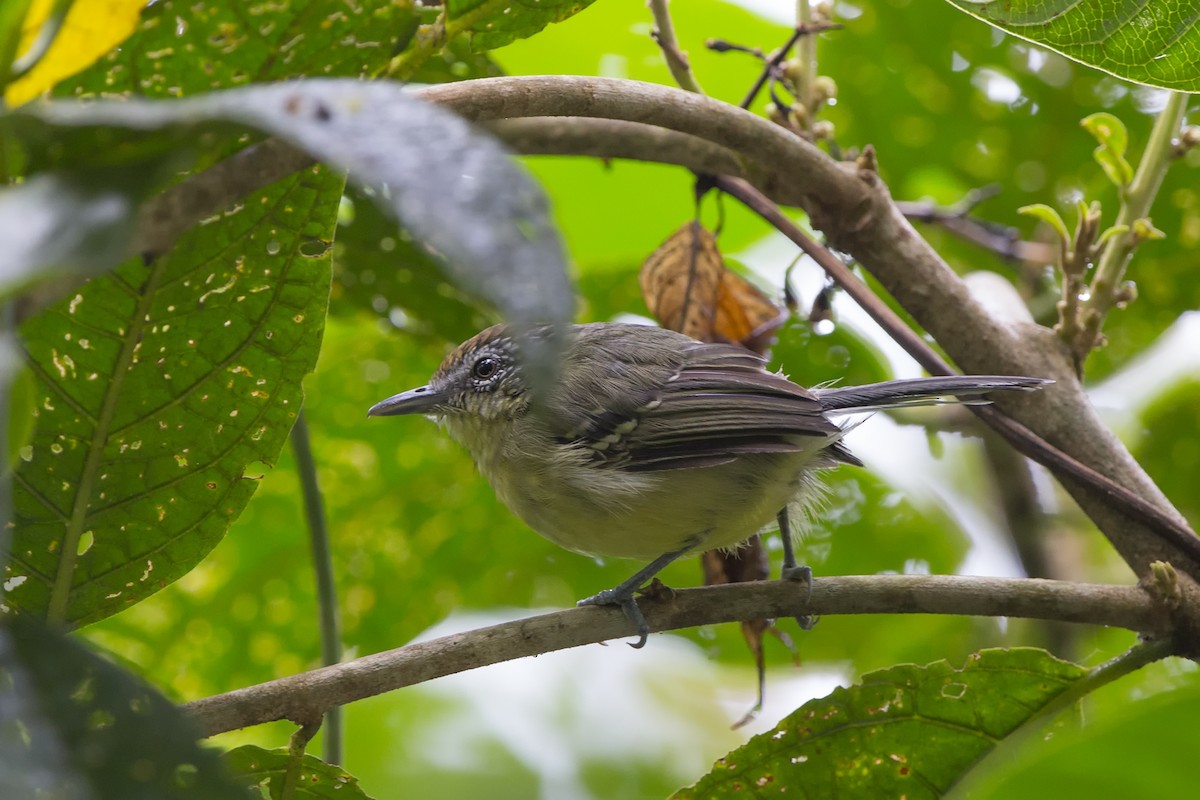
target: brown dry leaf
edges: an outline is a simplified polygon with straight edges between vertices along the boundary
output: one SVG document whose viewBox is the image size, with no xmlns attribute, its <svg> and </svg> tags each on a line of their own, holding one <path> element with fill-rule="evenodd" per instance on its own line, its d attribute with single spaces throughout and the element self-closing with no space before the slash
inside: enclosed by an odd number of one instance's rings
<svg viewBox="0 0 1200 800">
<path fill-rule="evenodd" d="M 764 352 L 770 338 L 786 318 L 786 312 L 752 284 L 727 269 L 712 233 L 694 221 L 689 221 L 669 237 L 646 261 L 640 273 L 640 284 L 648 308 L 663 327 L 682 332 L 702 341 L 737 343 L 757 352 Z"/>
</svg>

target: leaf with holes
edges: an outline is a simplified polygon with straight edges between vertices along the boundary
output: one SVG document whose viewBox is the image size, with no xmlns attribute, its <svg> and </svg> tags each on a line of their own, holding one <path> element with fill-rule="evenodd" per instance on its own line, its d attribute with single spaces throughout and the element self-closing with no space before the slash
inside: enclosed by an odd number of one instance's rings
<svg viewBox="0 0 1200 800">
<path fill-rule="evenodd" d="M 414 3 L 399 3 L 394 0 L 274 0 L 268 3 L 195 3 L 190 0 L 161 0 L 147 5 L 132 36 L 79 75 L 55 88 L 57 94 L 135 92 L 139 96 L 176 98 L 258 82 L 270 82 L 306 76 L 357 77 L 373 74 L 410 41 L 417 28 L 420 14 Z"/>
<path fill-rule="evenodd" d="M 494 0 L 448 0 L 446 7 L 447 18 L 470 32 L 472 49 L 479 51 L 495 49 L 538 33 L 548 24 L 565 20 L 589 6 L 595 0 L 521 0 L 517 2 Z"/>
<path fill-rule="evenodd" d="M 221 800 L 251 796 L 226 774 L 213 750 L 198 747 L 195 726 L 172 703 L 132 675 L 74 641 L 28 617 L 17 615 L 0 623 L 0 778 L 6 798 L 88 798 L 92 800 Z"/>
<path fill-rule="evenodd" d="M 1200 91 L 1200 63 L 1194 55 L 1200 50 L 1200 6 L 1190 0 L 1118 0 L 1108 3 L 1082 3 L 1075 0 L 948 0 L 960 9 L 1009 33 L 1126 80 L 1173 90 L 1192 92 Z"/>
<path fill-rule="evenodd" d="M 1087 672 L 1084 668 L 1057 659 L 1040 649 L 985 650 L 972 656 L 960 670 L 941 660 L 926 666 L 900 665 L 865 675 L 859 685 L 837 689 L 827 697 L 811 701 L 784 719 L 774 730 L 760 735 L 720 760 L 714 770 L 696 784 L 677 793 L 676 798 L 777 797 L 785 788 L 789 797 L 883 797 L 940 798 L 979 759 Z"/>
<path fill-rule="evenodd" d="M 25 352 L 38 380 L 35 437 L 16 475 L 14 549 L 7 569 L 8 601 L 26 610 L 79 625 L 106 616 L 161 588 L 189 571 L 217 542 L 251 496 L 256 481 L 244 473 L 252 462 L 273 463 L 286 438 L 301 404 L 300 380 L 315 366 L 328 291 L 329 263 L 327 243 L 342 182 L 339 177 L 320 170 L 299 173 L 247 198 L 242 205 L 186 235 L 169 255 L 152 263 L 131 262 L 91 282 L 21 327 Z"/>
<path fill-rule="evenodd" d="M 252 787 L 261 792 L 263 797 L 281 798 L 285 776 L 289 760 L 289 754 L 286 748 L 268 750 L 252 745 L 243 745 L 224 754 L 224 762 L 234 775 L 243 779 Z M 300 779 L 296 786 L 294 797 L 301 800 L 372 800 L 359 786 L 357 779 L 338 766 L 328 764 L 309 754 L 304 754 L 300 768 Z"/>
</svg>

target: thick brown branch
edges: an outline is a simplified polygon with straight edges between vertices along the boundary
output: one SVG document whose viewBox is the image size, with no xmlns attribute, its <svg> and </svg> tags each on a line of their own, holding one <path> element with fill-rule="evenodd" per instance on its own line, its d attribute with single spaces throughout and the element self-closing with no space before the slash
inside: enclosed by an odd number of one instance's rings
<svg viewBox="0 0 1200 800">
<path fill-rule="evenodd" d="M 764 617 L 852 614 L 946 614 L 1047 619 L 1121 627 L 1144 633 L 1166 633 L 1170 624 L 1167 613 L 1139 588 L 1036 580 L 940 576 L 874 576 L 815 579 L 808 603 L 800 584 L 778 580 L 681 590 L 670 598 L 639 601 L 654 632 Z M 632 626 L 618 610 L 587 607 L 536 616 L 407 646 L 188 703 L 184 707 L 208 735 L 282 719 L 304 722 L 318 719 L 329 708 L 443 676 L 509 660 L 632 635 Z"/>
</svg>

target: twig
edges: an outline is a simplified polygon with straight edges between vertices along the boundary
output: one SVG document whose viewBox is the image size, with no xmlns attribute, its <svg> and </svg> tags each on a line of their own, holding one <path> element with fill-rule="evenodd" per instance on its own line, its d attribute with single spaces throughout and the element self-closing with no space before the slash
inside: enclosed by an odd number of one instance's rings
<svg viewBox="0 0 1200 800">
<path fill-rule="evenodd" d="M 937 225 L 962 239 L 992 252 L 1007 260 L 1041 264 L 1054 263 L 1058 250 L 1046 243 L 1021 240 L 1018 229 L 985 220 L 975 219 L 969 216 L 976 207 L 999 192 L 999 186 L 991 185 L 972 190 L 958 202 L 948 207 L 939 206 L 929 201 L 898 201 L 894 204 L 900 212 L 911 221 Z"/>
<path fill-rule="evenodd" d="M 1003 579 L 949 576 L 875 575 L 815 579 L 810 599 L 792 583 L 780 581 L 751 582 L 681 590 L 672 595 L 640 601 L 652 631 L 660 631 L 766 617 L 780 618 L 809 614 L 945 614 L 1050 619 L 1121 627 L 1139 631 L 1168 632 L 1168 614 L 1139 588 L 1024 579 Z M 631 624 L 618 611 L 588 607 L 555 612 L 435 639 L 188 703 L 184 707 L 208 736 L 281 719 L 310 720 L 328 708 L 465 670 L 634 634 Z"/>
<path fill-rule="evenodd" d="M 302 489 L 307 524 L 309 531 L 318 596 L 319 624 L 321 637 L 322 663 L 327 666 L 340 662 L 342 654 L 337 600 L 328 531 L 305 413 L 301 409 L 290 436 Z M 335 707 L 325 714 L 323 745 L 323 758 L 328 764 L 342 764 L 342 725 L 340 709 Z"/>
<path fill-rule="evenodd" d="M 755 82 L 739 104 L 741 108 L 748 109 L 755 99 L 770 76 L 775 72 L 799 39 L 805 34 L 805 30 L 798 27 L 790 35 L 784 44 L 767 60 Z"/>
<path fill-rule="evenodd" d="M 1157 116 L 1148 141 L 1133 178 L 1123 195 L 1115 226 L 1128 226 L 1128 230 L 1113 237 L 1107 244 L 1100 258 L 1090 289 L 1090 296 L 1081 312 L 1083 327 L 1074 349 L 1080 361 L 1099 343 L 1105 318 L 1117 301 L 1118 288 L 1138 242 L 1133 223 L 1147 216 L 1167 171 L 1172 163 L 1172 140 L 1180 132 L 1190 95 L 1171 91 L 1163 109 Z"/>
<path fill-rule="evenodd" d="M 704 94 L 692 71 L 688 57 L 678 44 L 669 10 L 669 0 L 648 0 L 648 4 L 654 19 L 655 27 L 651 35 L 662 51 L 669 70 L 673 78 L 682 89 L 698 94 Z"/>
</svg>

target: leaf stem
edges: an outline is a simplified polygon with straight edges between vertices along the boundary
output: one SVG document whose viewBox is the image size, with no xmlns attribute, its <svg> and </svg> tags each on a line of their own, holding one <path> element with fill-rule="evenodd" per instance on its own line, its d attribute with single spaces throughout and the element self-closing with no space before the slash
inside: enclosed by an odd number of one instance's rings
<svg viewBox="0 0 1200 800">
<path fill-rule="evenodd" d="M 1114 236 L 1103 250 L 1090 289 L 1090 296 L 1084 306 L 1082 316 L 1084 324 L 1074 349 L 1080 363 L 1088 352 L 1099 344 L 1104 320 L 1116 302 L 1116 292 L 1138 242 L 1134 229 L 1134 222 L 1147 216 L 1173 158 L 1172 140 L 1180 131 L 1185 115 L 1188 95 L 1171 91 L 1163 109 L 1158 115 L 1134 176 L 1122 196 L 1122 201 L 1115 226 L 1128 226 L 1127 230 Z"/>
<path fill-rule="evenodd" d="M 340 663 L 342 654 L 338 608 L 328 531 L 305 414 L 302 409 L 291 432 L 291 442 L 295 456 L 302 489 L 306 518 L 308 524 L 317 588 L 323 665 L 327 666 Z M 332 707 L 325 715 L 323 742 L 323 760 L 334 765 L 342 762 L 342 724 L 340 708 Z"/>
<path fill-rule="evenodd" d="M 280 795 L 282 800 L 294 800 L 299 782 L 306 747 L 320 727 L 320 722 L 303 724 L 290 736 L 288 751 L 288 760 Z"/>
</svg>

